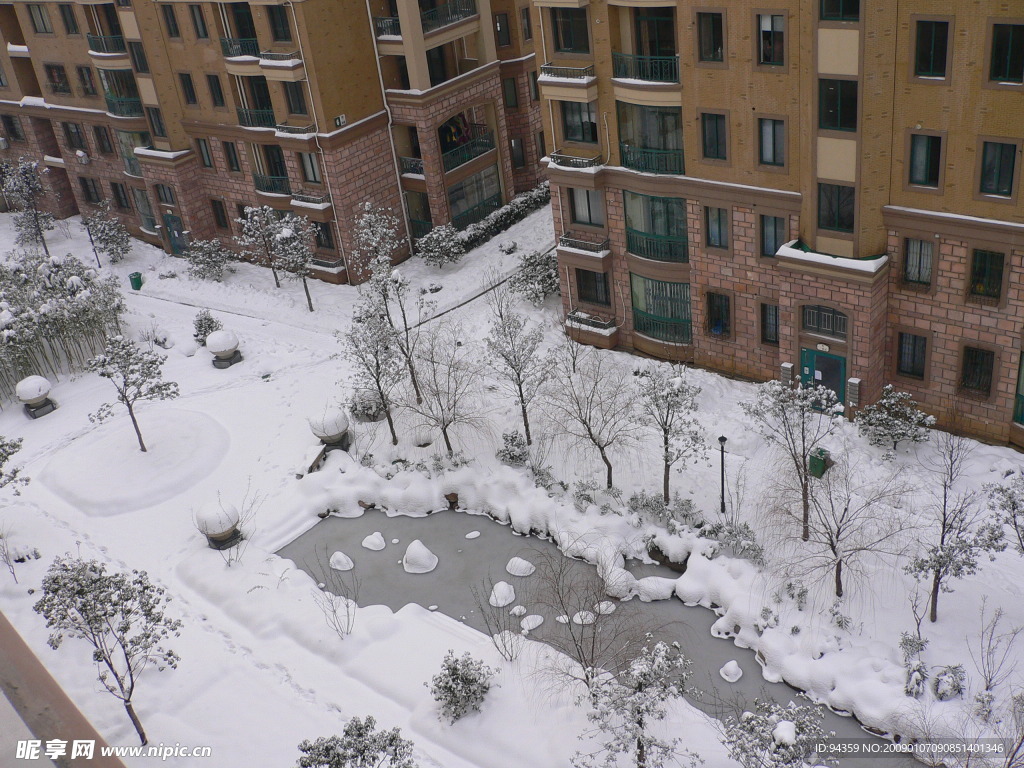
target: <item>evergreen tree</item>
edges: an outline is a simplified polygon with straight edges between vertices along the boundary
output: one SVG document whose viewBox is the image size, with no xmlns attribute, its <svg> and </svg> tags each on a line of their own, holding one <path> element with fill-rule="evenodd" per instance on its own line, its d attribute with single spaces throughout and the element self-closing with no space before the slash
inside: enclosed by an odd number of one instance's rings
<svg viewBox="0 0 1024 768">
<path fill-rule="evenodd" d="M 520 255 L 519 269 L 510 277 L 508 283 L 510 288 L 538 307 L 550 294 L 559 295 L 560 287 L 557 260 L 553 251 L 546 252 L 534 251 L 528 251 Z"/>
<path fill-rule="evenodd" d="M 187 269 L 189 276 L 196 279 L 220 282 L 224 276 L 225 270 L 230 270 L 229 263 L 235 259 L 235 255 L 217 239 L 202 240 L 196 239 L 189 242 L 188 247 L 183 256 L 187 263 Z"/>
<path fill-rule="evenodd" d="M 416 250 L 422 257 L 426 264 L 440 268 L 449 263 L 458 263 L 466 253 L 466 249 L 459 232 L 448 223 L 434 228 L 424 236 L 416 240 Z"/>
<path fill-rule="evenodd" d="M 988 507 L 996 513 L 997 520 L 1010 529 L 1012 537 L 1015 539 L 1014 546 L 1019 554 L 1024 555 L 1024 475 L 1018 472 L 1013 477 L 1007 485 L 990 484 L 985 487 L 988 498 Z"/>
<path fill-rule="evenodd" d="M 119 218 L 112 213 L 109 201 L 105 201 L 98 209 L 81 217 L 81 222 L 87 233 L 97 262 L 97 267 L 101 266 L 100 255 L 106 256 L 110 263 L 117 263 L 124 259 L 132 249 L 133 239 Z"/>
<path fill-rule="evenodd" d="M 401 737 L 400 729 L 376 731 L 376 720 L 369 715 L 364 721 L 356 716 L 346 723 L 341 736 L 321 737 L 313 741 L 303 741 L 298 748 L 303 753 L 298 762 L 298 768 L 417 768 L 412 756 L 414 743 Z"/>
<path fill-rule="evenodd" d="M 18 493 L 16 486 L 26 484 L 29 478 L 20 477 L 21 467 L 7 467 L 13 457 L 20 449 L 22 445 L 22 438 L 8 439 L 0 436 L 0 488 L 13 484 L 15 488 L 14 493 Z"/>
<path fill-rule="evenodd" d="M 744 768 L 803 768 L 810 765 L 819 765 L 828 758 L 816 755 L 816 745 L 832 733 L 826 733 L 822 727 L 824 716 L 819 707 L 789 703 L 785 706 L 772 701 L 754 699 L 752 711 L 745 711 L 739 716 L 729 716 L 723 722 L 724 737 L 723 742 L 729 752 L 729 756 Z"/>
<path fill-rule="evenodd" d="M 916 443 L 925 442 L 928 438 L 928 428 L 935 425 L 935 418 L 919 410 L 916 403 L 909 393 L 899 392 L 891 385 L 885 385 L 878 401 L 860 410 L 854 418 L 860 434 L 868 439 L 869 444 L 876 446 L 887 446 L 890 442 L 894 451 L 900 441 L 907 440 Z"/>
<path fill-rule="evenodd" d="M 223 325 L 220 321 L 213 317 L 210 311 L 204 308 L 199 311 L 194 319 L 194 339 L 200 344 L 205 345 L 206 338 L 215 331 L 222 329 Z"/>
<path fill-rule="evenodd" d="M 314 237 L 313 228 L 307 217 L 289 213 L 279 220 L 279 229 L 275 236 L 273 259 L 278 268 L 290 278 L 296 280 L 301 280 L 310 313 L 314 310 L 307 279 L 310 275 L 312 266 Z"/>
<path fill-rule="evenodd" d="M 364 202 L 358 209 L 358 213 L 355 220 L 354 239 L 355 244 L 354 255 L 360 262 L 360 268 L 371 269 L 375 263 L 383 261 L 390 265 L 396 251 L 400 249 L 404 243 L 399 237 L 399 221 L 390 209 L 374 207 L 370 202 Z"/>
<path fill-rule="evenodd" d="M 55 216 L 42 209 L 47 193 L 42 183 L 40 174 L 49 172 L 45 167 L 40 171 L 38 162 L 20 157 L 15 164 L 6 164 L 2 171 L 4 196 L 20 211 L 15 215 L 14 223 L 17 234 L 16 242 L 23 246 L 41 246 L 46 256 L 50 255 L 45 238 L 45 233 L 55 228 Z"/>
</svg>

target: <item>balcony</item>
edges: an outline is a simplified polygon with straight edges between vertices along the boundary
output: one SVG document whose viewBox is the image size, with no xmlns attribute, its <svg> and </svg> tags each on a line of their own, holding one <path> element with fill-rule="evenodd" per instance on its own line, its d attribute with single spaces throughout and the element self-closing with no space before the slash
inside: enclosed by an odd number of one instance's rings
<svg viewBox="0 0 1024 768">
<path fill-rule="evenodd" d="M 50 93 L 61 95 L 70 95 L 72 92 L 70 84 L 68 81 L 60 81 L 54 82 L 52 81 L 47 83 L 47 87 Z"/>
<path fill-rule="evenodd" d="M 433 223 L 429 221 L 425 221 L 413 219 L 409 219 L 410 233 L 415 240 L 423 237 L 433 229 Z"/>
<path fill-rule="evenodd" d="M 298 51 L 279 52 L 271 51 L 261 51 L 258 55 L 262 61 L 278 61 L 276 62 L 286 61 L 299 60 L 302 54 Z"/>
<path fill-rule="evenodd" d="M 471 17 L 478 14 L 474 0 L 454 0 L 422 13 L 421 18 L 422 29 L 425 34 Z"/>
<path fill-rule="evenodd" d="M 298 126 L 283 124 L 278 124 L 274 126 L 277 132 L 292 135 L 308 135 L 316 133 L 316 126 L 312 124 Z"/>
<path fill-rule="evenodd" d="M 626 232 L 627 240 L 627 251 L 641 257 L 657 261 L 676 263 L 688 263 L 688 239 L 684 236 L 677 236 L 650 234 L 627 228 Z"/>
<path fill-rule="evenodd" d="M 588 157 L 582 157 L 566 154 L 557 150 L 550 153 L 549 158 L 552 163 L 559 167 L 580 169 L 597 167 L 603 164 L 603 157 L 599 154 Z"/>
<path fill-rule="evenodd" d="M 332 203 L 329 195 L 325 194 L 292 193 L 293 202 L 303 203 L 311 205 L 321 206 Z"/>
<path fill-rule="evenodd" d="M 612 349 L 617 345 L 618 337 L 618 327 L 613 317 L 605 317 L 596 315 L 577 309 L 566 314 L 565 330 L 568 336 L 578 343 L 586 344 L 605 349 Z"/>
<path fill-rule="evenodd" d="M 276 126 L 276 120 L 272 109 L 257 109 L 237 108 L 237 116 L 239 125 L 246 127 L 273 128 Z"/>
<path fill-rule="evenodd" d="M 484 200 L 460 214 L 452 217 L 452 225 L 458 229 L 463 229 L 485 218 L 487 215 L 501 207 L 502 201 L 500 192 Z"/>
<path fill-rule="evenodd" d="M 258 174 L 254 174 L 253 179 L 255 188 L 261 192 L 273 194 L 290 195 L 291 191 L 288 177 L 284 176 L 274 176 Z"/>
<path fill-rule="evenodd" d="M 679 83 L 679 56 L 647 56 L 618 53 L 613 53 L 613 77 L 654 82 L 673 83 Z"/>
<path fill-rule="evenodd" d="M 494 149 L 495 145 L 493 133 L 487 130 L 485 126 L 477 124 L 470 125 L 472 138 L 466 143 L 456 148 L 442 154 L 443 165 L 445 172 L 449 172 Z"/>
<path fill-rule="evenodd" d="M 403 174 L 424 175 L 424 167 L 423 160 L 419 158 L 400 157 L 400 172 Z"/>
<path fill-rule="evenodd" d="M 673 174 L 682 175 L 684 171 L 684 154 L 682 149 L 651 149 L 633 146 L 624 142 L 620 142 L 620 162 L 625 167 L 633 170 L 658 174 Z"/>
<path fill-rule="evenodd" d="M 120 97 L 108 95 L 105 97 L 108 114 L 120 117 L 140 117 L 144 114 L 141 98 L 137 97 Z"/>
<path fill-rule="evenodd" d="M 373 21 L 375 33 L 377 37 L 401 37 L 401 31 L 399 17 L 374 17 Z"/>
<path fill-rule="evenodd" d="M 585 79 L 595 77 L 595 70 L 593 65 L 589 65 L 584 67 L 573 67 L 557 66 L 549 63 L 541 65 L 540 70 L 541 75 L 551 77 L 565 79 Z"/>
<path fill-rule="evenodd" d="M 111 54 L 120 53 L 125 53 L 127 49 L 123 35 L 110 35 L 106 36 L 87 34 L 88 47 L 91 52 Z"/>
<path fill-rule="evenodd" d="M 692 340 L 691 320 L 668 318 L 650 314 L 634 308 L 633 313 L 633 324 L 636 332 L 657 340 L 678 344 L 690 344 Z"/>
<path fill-rule="evenodd" d="M 220 38 L 222 52 L 225 57 L 237 57 L 241 56 L 260 57 L 258 41 L 253 38 Z"/>
<path fill-rule="evenodd" d="M 562 235 L 559 239 L 559 246 L 584 251 L 591 253 L 598 254 L 608 251 L 609 247 L 609 240 L 605 239 L 599 242 L 593 242 L 577 238 L 567 235 Z"/>
</svg>

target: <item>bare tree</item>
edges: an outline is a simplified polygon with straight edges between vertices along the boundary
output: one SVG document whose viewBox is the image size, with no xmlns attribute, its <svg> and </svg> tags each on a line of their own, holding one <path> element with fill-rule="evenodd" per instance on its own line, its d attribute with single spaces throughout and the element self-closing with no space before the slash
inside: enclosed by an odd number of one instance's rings
<svg viewBox="0 0 1024 768">
<path fill-rule="evenodd" d="M 234 239 L 253 263 L 270 268 L 277 288 L 281 287 L 276 261 L 277 238 L 281 231 L 281 223 L 276 212 L 268 206 L 255 207 L 245 206 L 243 217 L 236 219 L 241 228 L 240 234 Z"/>
<path fill-rule="evenodd" d="M 318 575 L 320 579 L 315 599 L 328 627 L 342 639 L 350 635 L 354 628 L 358 608 L 357 604 L 361 585 L 359 576 L 331 568 L 329 556 L 325 545 L 322 555 L 317 558 L 316 568 L 311 569 L 308 563 L 304 565 L 307 571 Z"/>
<path fill-rule="evenodd" d="M 1018 638 L 1024 631 L 1024 627 L 1019 626 L 1004 629 L 1002 623 L 1005 616 L 1004 612 L 1000 607 L 987 616 L 987 596 L 983 596 L 979 611 L 980 629 L 973 646 L 968 638 L 968 650 L 983 685 L 982 690 L 975 695 L 975 710 L 984 722 L 988 722 L 991 716 L 994 699 L 994 691 L 1005 683 L 1015 670 L 1017 661 L 1014 647 Z"/>
<path fill-rule="evenodd" d="M 489 600 L 496 583 L 492 576 L 488 575 L 479 588 L 473 585 L 470 589 L 477 607 L 477 611 L 495 648 L 502 657 L 508 661 L 514 661 L 521 654 L 525 640 L 520 616 L 512 613 L 508 605 L 496 606 Z M 518 579 L 515 584 L 516 602 L 522 605 L 530 604 L 530 580 Z"/>
<path fill-rule="evenodd" d="M 421 296 L 414 299 L 410 294 L 410 283 L 398 270 L 393 268 L 390 259 L 381 257 L 371 263 L 371 275 L 366 287 L 377 302 L 384 310 L 384 316 L 395 332 L 394 341 L 406 364 L 417 402 L 422 403 L 422 395 L 416 367 L 417 354 L 426 316 L 433 304 Z"/>
<path fill-rule="evenodd" d="M 373 393 L 383 409 L 391 435 L 392 445 L 398 445 L 398 441 L 393 412 L 397 390 L 407 375 L 396 340 L 396 331 L 385 316 L 386 311 L 375 299 L 374 294 L 366 294 L 355 309 L 350 329 L 338 338 L 344 345 L 343 354 L 354 367 L 357 388 Z"/>
</svg>

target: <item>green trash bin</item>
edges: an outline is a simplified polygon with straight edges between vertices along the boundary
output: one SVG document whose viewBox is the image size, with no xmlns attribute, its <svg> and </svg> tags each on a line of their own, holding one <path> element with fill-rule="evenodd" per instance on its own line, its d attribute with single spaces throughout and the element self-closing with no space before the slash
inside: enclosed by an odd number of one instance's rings
<svg viewBox="0 0 1024 768">
<path fill-rule="evenodd" d="M 829 466 L 830 460 L 830 454 L 828 450 L 823 448 L 818 448 L 811 451 L 809 458 L 809 463 L 808 467 L 810 474 L 816 478 L 821 478 Z"/>
<path fill-rule="evenodd" d="M 142 286 L 142 276 L 140 272 L 134 272 L 129 274 L 130 285 L 133 290 L 140 290 Z"/>
</svg>

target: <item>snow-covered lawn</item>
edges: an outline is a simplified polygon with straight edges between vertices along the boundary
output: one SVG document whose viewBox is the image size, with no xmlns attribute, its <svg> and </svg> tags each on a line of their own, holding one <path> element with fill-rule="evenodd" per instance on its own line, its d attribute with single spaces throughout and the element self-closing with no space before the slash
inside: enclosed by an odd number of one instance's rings
<svg viewBox="0 0 1024 768">
<path fill-rule="evenodd" d="M 141 243 L 126 261 L 102 268 L 126 284 L 131 271 L 144 274 L 143 289 L 127 293 L 126 334 L 137 337 L 156 328 L 172 341 L 163 375 L 181 386 L 179 400 L 142 405 L 138 421 L 152 451 L 141 455 L 126 415 L 97 426 L 87 417 L 112 396 L 112 386 L 94 375 L 63 376 L 51 391 L 59 410 L 34 422 L 10 404 L 0 414 L 0 436 L 25 439 L 16 461 L 33 480 L 16 499 L 7 490 L 0 520 L 17 545 L 39 548 L 43 558 L 19 566 L 19 586 L 0 573 L 1 607 L 71 696 L 111 744 L 135 744 L 134 731 L 117 702 L 100 690 L 83 644 L 71 640 L 53 652 L 31 594 L 53 557 L 67 551 L 146 571 L 172 594 L 171 610 L 185 625 L 172 647 L 183 657 L 177 671 L 147 671 L 134 702 L 153 743 L 214 746 L 213 766 L 293 766 L 298 741 L 338 733 L 348 717 L 372 714 L 383 727 L 399 726 L 415 741 L 420 765 L 450 768 L 564 768 L 587 727 L 584 710 L 537 690 L 529 673 L 549 651 L 532 643 L 517 663 L 504 663 L 484 636 L 424 606 L 360 608 L 352 636 L 342 640 L 328 629 L 316 601 L 317 586 L 304 572 L 272 553 L 317 523 L 317 512 L 359 515 L 358 501 L 376 502 L 395 514 L 422 515 L 445 506 L 444 493 L 458 492 L 462 506 L 487 513 L 521 531 L 546 530 L 576 554 L 601 563 L 621 594 L 714 606 L 721 617 L 713 631 L 759 651 L 767 680 L 786 680 L 886 731 L 894 729 L 901 714 L 920 705 L 903 695 L 904 670 L 896 642 L 912 625 L 907 599 L 914 582 L 897 568 L 875 562 L 870 577 L 853 582 L 840 608 L 851 628 L 834 626 L 826 584 L 801 611 L 790 598 L 772 599 L 787 578 L 769 547 L 767 569 L 760 570 L 744 560 L 712 555 L 712 545 L 690 533 L 673 536 L 627 517 L 576 508 L 572 498 L 537 489 L 524 471 L 502 466 L 493 458 L 503 432 L 517 427 L 518 407 L 495 392 L 489 395 L 488 430 L 454 432 L 457 447 L 474 460 L 469 466 L 430 478 L 412 468 L 391 479 L 344 456 L 331 456 L 323 470 L 300 478 L 316 445 L 306 419 L 345 399 L 348 371 L 333 333 L 348 328 L 357 288 L 310 283 L 316 312 L 309 313 L 297 282 L 276 290 L 269 272 L 244 264 L 221 285 L 188 280 L 183 263 Z M 765 536 L 770 530 L 763 490 L 778 469 L 739 407 L 754 394 L 754 386 L 693 369 L 686 380 L 701 387 L 699 419 L 713 446 L 704 461 L 673 476 L 674 487 L 714 521 L 718 507 L 718 434 L 727 435 L 727 479 L 741 518 Z M 1024 558 L 1008 549 L 942 597 L 939 623 L 923 625 L 930 666 L 969 663 L 981 599 L 1006 611 L 1006 626 L 1024 625 Z M 415 289 L 438 283 L 437 311 L 456 306 L 478 293 L 488 270 L 508 273 L 517 258 L 499 253 L 498 244 L 515 239 L 523 250 L 551 245 L 550 209 L 542 209 L 452 267 L 437 271 L 414 258 L 399 268 Z M 425 686 L 448 650 L 470 653 L 501 670 L 480 714 L 445 725 Z M 246 497 L 261 500 L 243 559 L 228 566 L 194 529 L 193 511 L 220 500 L 239 506 Z M 220 371 L 191 339 L 193 316 L 205 306 L 241 339 L 244 363 Z M 356 454 L 371 452 L 382 465 L 397 457 L 428 461 L 438 447 L 416 448 L 409 414 L 398 415 L 403 442 L 392 450 L 384 424 L 356 425 Z M 729 764 L 713 728 L 687 704 L 674 706 L 667 726 L 711 767 Z M 623 495 L 661 488 L 661 468 L 653 439 L 640 448 L 612 454 Z M 677 579 L 634 579 L 621 568 L 623 555 L 640 554 L 647 533 L 674 557 L 690 555 L 688 571 Z M 546 450 L 554 475 L 571 486 L 577 479 L 604 479 L 598 456 L 555 437 Z M 1019 454 L 1008 448 L 978 445 L 969 462 L 974 488 L 1020 468 Z M 889 466 L 846 424 L 827 442 L 834 455 L 849 455 L 876 478 Z M 487 307 L 479 299 L 451 313 L 472 345 L 487 335 Z M 52 232 L 50 250 L 92 259 L 82 234 L 67 241 Z M 523 306 L 554 341 L 559 333 L 551 300 L 543 312 Z M 934 449 L 930 444 L 901 450 L 896 461 L 914 474 L 917 458 Z M 964 702 L 936 703 L 928 692 L 925 704 L 951 720 Z M 765 606 L 777 611 L 777 625 L 757 631 Z M 605 352 L 614 366 L 636 367 L 636 357 Z M 1 215 L 0 242 L 13 243 L 9 215 Z M 430 558 L 413 550 L 407 565 L 424 569 Z M 358 540 L 344 548 L 358 571 Z M 919 494 L 907 502 L 912 515 L 924 503 Z M 539 435 L 558 431 L 540 422 Z"/>
</svg>

